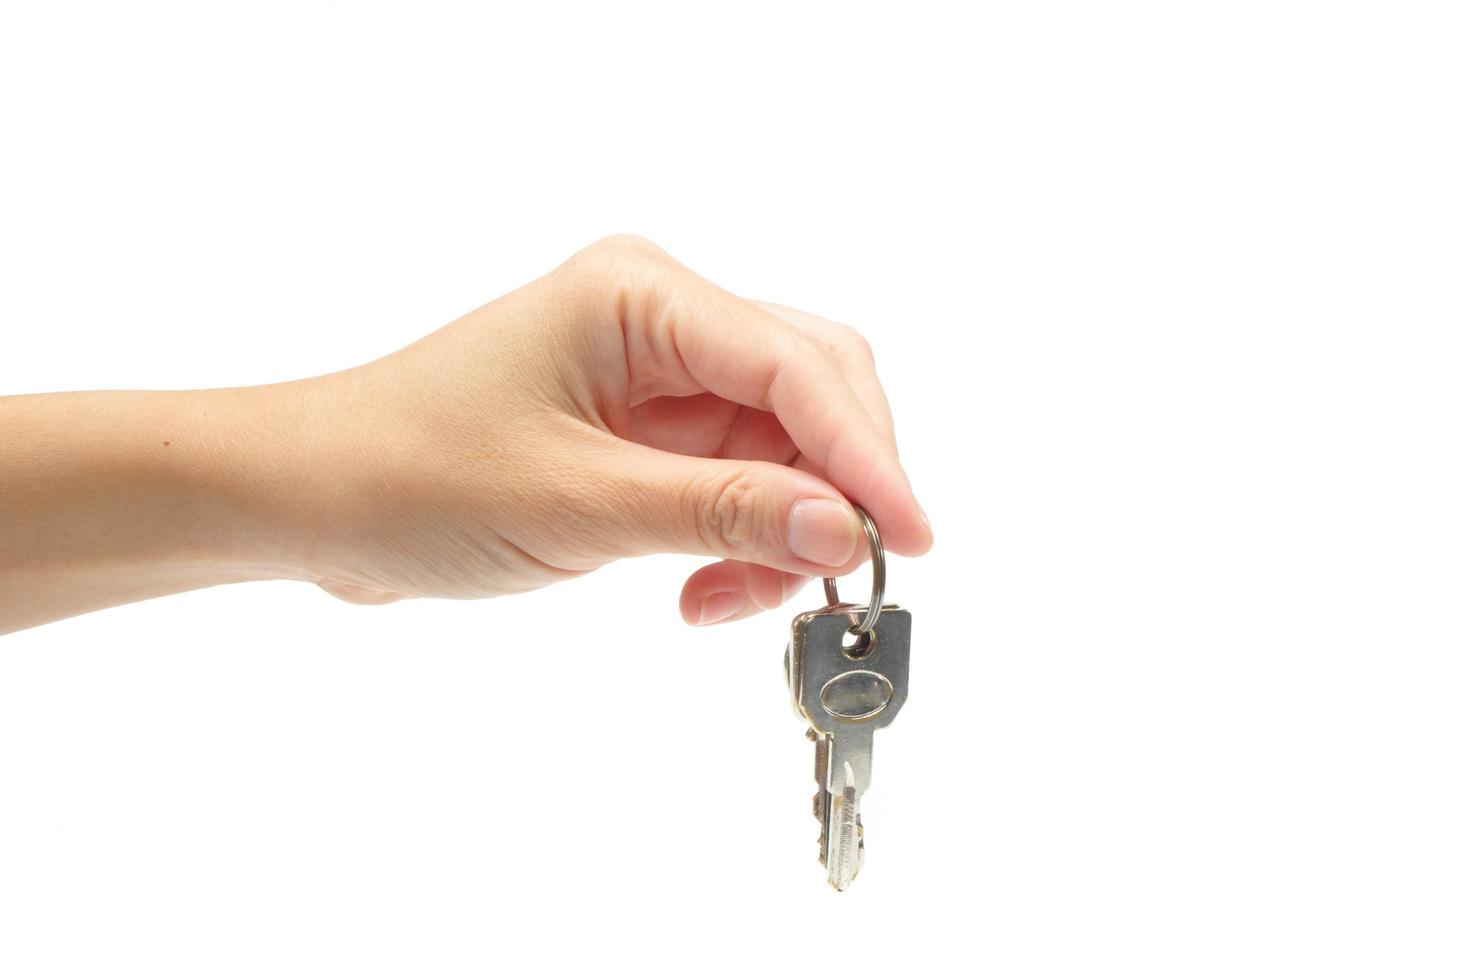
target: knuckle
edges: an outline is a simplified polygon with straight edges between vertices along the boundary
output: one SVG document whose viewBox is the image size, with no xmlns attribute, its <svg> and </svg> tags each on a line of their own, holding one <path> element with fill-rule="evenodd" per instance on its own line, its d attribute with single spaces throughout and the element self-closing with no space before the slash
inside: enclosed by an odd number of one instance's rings
<svg viewBox="0 0 1470 980">
<path fill-rule="evenodd" d="M 849 350 L 863 362 L 872 365 L 875 361 L 875 354 L 870 342 L 863 336 L 856 331 L 849 328 L 847 344 Z"/>
<path fill-rule="evenodd" d="M 617 292 L 624 288 L 643 287 L 660 281 L 665 277 L 659 274 L 668 256 L 659 247 L 647 239 L 634 234 L 619 234 L 604 238 L 584 248 L 571 257 L 563 266 L 570 281 L 598 293 Z"/>
<path fill-rule="evenodd" d="M 833 330 L 826 339 L 827 345 L 835 354 L 842 358 L 871 365 L 875 360 L 873 348 L 867 339 L 856 330 L 843 324 L 832 323 Z"/>
<path fill-rule="evenodd" d="M 656 259 L 665 255 L 664 251 L 649 239 L 633 233 L 620 233 L 605 237 L 592 245 L 588 251 L 594 251 L 600 254 L 625 259 Z"/>
<path fill-rule="evenodd" d="M 725 478 L 704 490 L 700 497 L 700 503 L 696 510 L 700 536 L 704 542 L 712 551 L 722 554 L 747 554 L 755 548 L 759 540 L 759 491 L 753 479 L 747 473 L 731 478 Z"/>
</svg>

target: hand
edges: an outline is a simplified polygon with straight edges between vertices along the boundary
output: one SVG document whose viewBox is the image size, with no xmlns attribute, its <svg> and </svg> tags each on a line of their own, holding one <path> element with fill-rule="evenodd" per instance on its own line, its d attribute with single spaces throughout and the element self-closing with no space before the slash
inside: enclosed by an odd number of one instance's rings
<svg viewBox="0 0 1470 980">
<path fill-rule="evenodd" d="M 890 413 L 866 343 L 850 329 L 795 310 L 743 300 L 711 285 L 641 238 L 617 237 L 583 250 L 557 270 L 383 359 L 333 375 L 255 388 L 189 392 L 97 392 L 0 398 L 0 597 L 0 632 L 118 603 L 219 583 L 266 578 L 305 579 L 350 602 L 378 603 L 414 596 L 480 597 L 534 589 L 626 556 L 672 551 L 719 557 L 688 579 L 679 605 L 691 624 L 726 621 L 779 605 L 813 575 L 845 574 L 868 557 L 851 499 L 868 508 L 893 552 L 915 556 L 930 548 L 932 534 L 898 460 Z"/>
<path fill-rule="evenodd" d="M 321 389 L 307 400 L 327 407 L 314 442 L 333 448 L 326 489 L 332 504 L 307 565 L 326 590 L 351 601 L 380 602 L 407 596 L 486 596 L 533 589 L 627 556 L 669 551 L 721 557 L 689 578 L 679 605 L 689 623 L 726 621 L 779 605 L 813 575 L 844 574 L 867 558 L 866 541 L 847 498 L 867 506 L 893 552 L 915 556 L 930 548 L 931 532 L 898 460 L 892 420 L 867 344 L 851 329 L 799 311 L 742 300 L 700 278 L 645 240 L 621 236 L 594 244 L 548 275 L 378 362 L 303 384 Z"/>
</svg>

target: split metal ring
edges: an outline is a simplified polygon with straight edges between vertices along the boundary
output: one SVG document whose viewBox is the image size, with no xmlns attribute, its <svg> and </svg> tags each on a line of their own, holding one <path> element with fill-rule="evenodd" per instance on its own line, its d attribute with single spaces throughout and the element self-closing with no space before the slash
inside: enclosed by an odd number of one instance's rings
<svg viewBox="0 0 1470 980">
<path fill-rule="evenodd" d="M 848 630 L 852 633 L 860 636 L 870 634 L 880 615 L 886 583 L 886 568 L 882 543 L 875 522 L 865 509 L 854 504 L 870 547 L 872 568 L 872 592 L 866 612 L 860 624 Z M 829 605 L 835 606 L 840 604 L 835 578 L 825 577 L 822 582 Z"/>
</svg>

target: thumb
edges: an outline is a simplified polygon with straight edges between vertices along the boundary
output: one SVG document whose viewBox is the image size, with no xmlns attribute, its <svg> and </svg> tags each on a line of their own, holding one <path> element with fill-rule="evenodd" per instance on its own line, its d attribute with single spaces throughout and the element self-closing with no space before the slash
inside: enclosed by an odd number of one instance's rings
<svg viewBox="0 0 1470 980">
<path fill-rule="evenodd" d="M 868 556 L 856 511 L 836 488 L 816 475 L 776 463 L 683 456 L 617 440 L 601 458 L 602 477 L 619 512 L 600 521 L 614 540 L 606 543 L 627 555 L 667 552 L 719 556 L 810 576 L 834 576 L 853 570 Z"/>
</svg>

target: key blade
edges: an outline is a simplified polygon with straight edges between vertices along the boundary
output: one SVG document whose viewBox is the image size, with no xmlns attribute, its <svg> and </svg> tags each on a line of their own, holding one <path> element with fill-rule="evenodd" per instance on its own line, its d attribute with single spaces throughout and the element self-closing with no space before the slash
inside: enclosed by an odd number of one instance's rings
<svg viewBox="0 0 1470 980">
<path fill-rule="evenodd" d="M 859 811 L 860 796 L 852 766 L 844 762 L 840 777 L 840 789 L 830 795 L 830 816 L 828 821 L 827 864 L 829 884 L 838 891 L 844 891 L 849 887 L 861 868 L 862 852 L 862 838 Z"/>
<path fill-rule="evenodd" d="M 828 841 L 826 862 L 829 883 L 840 892 L 846 890 L 861 869 L 863 850 L 860 804 L 870 782 L 873 730 L 865 724 L 843 727 L 827 738 L 829 761 L 828 771 L 829 813 L 827 824 Z"/>
</svg>

